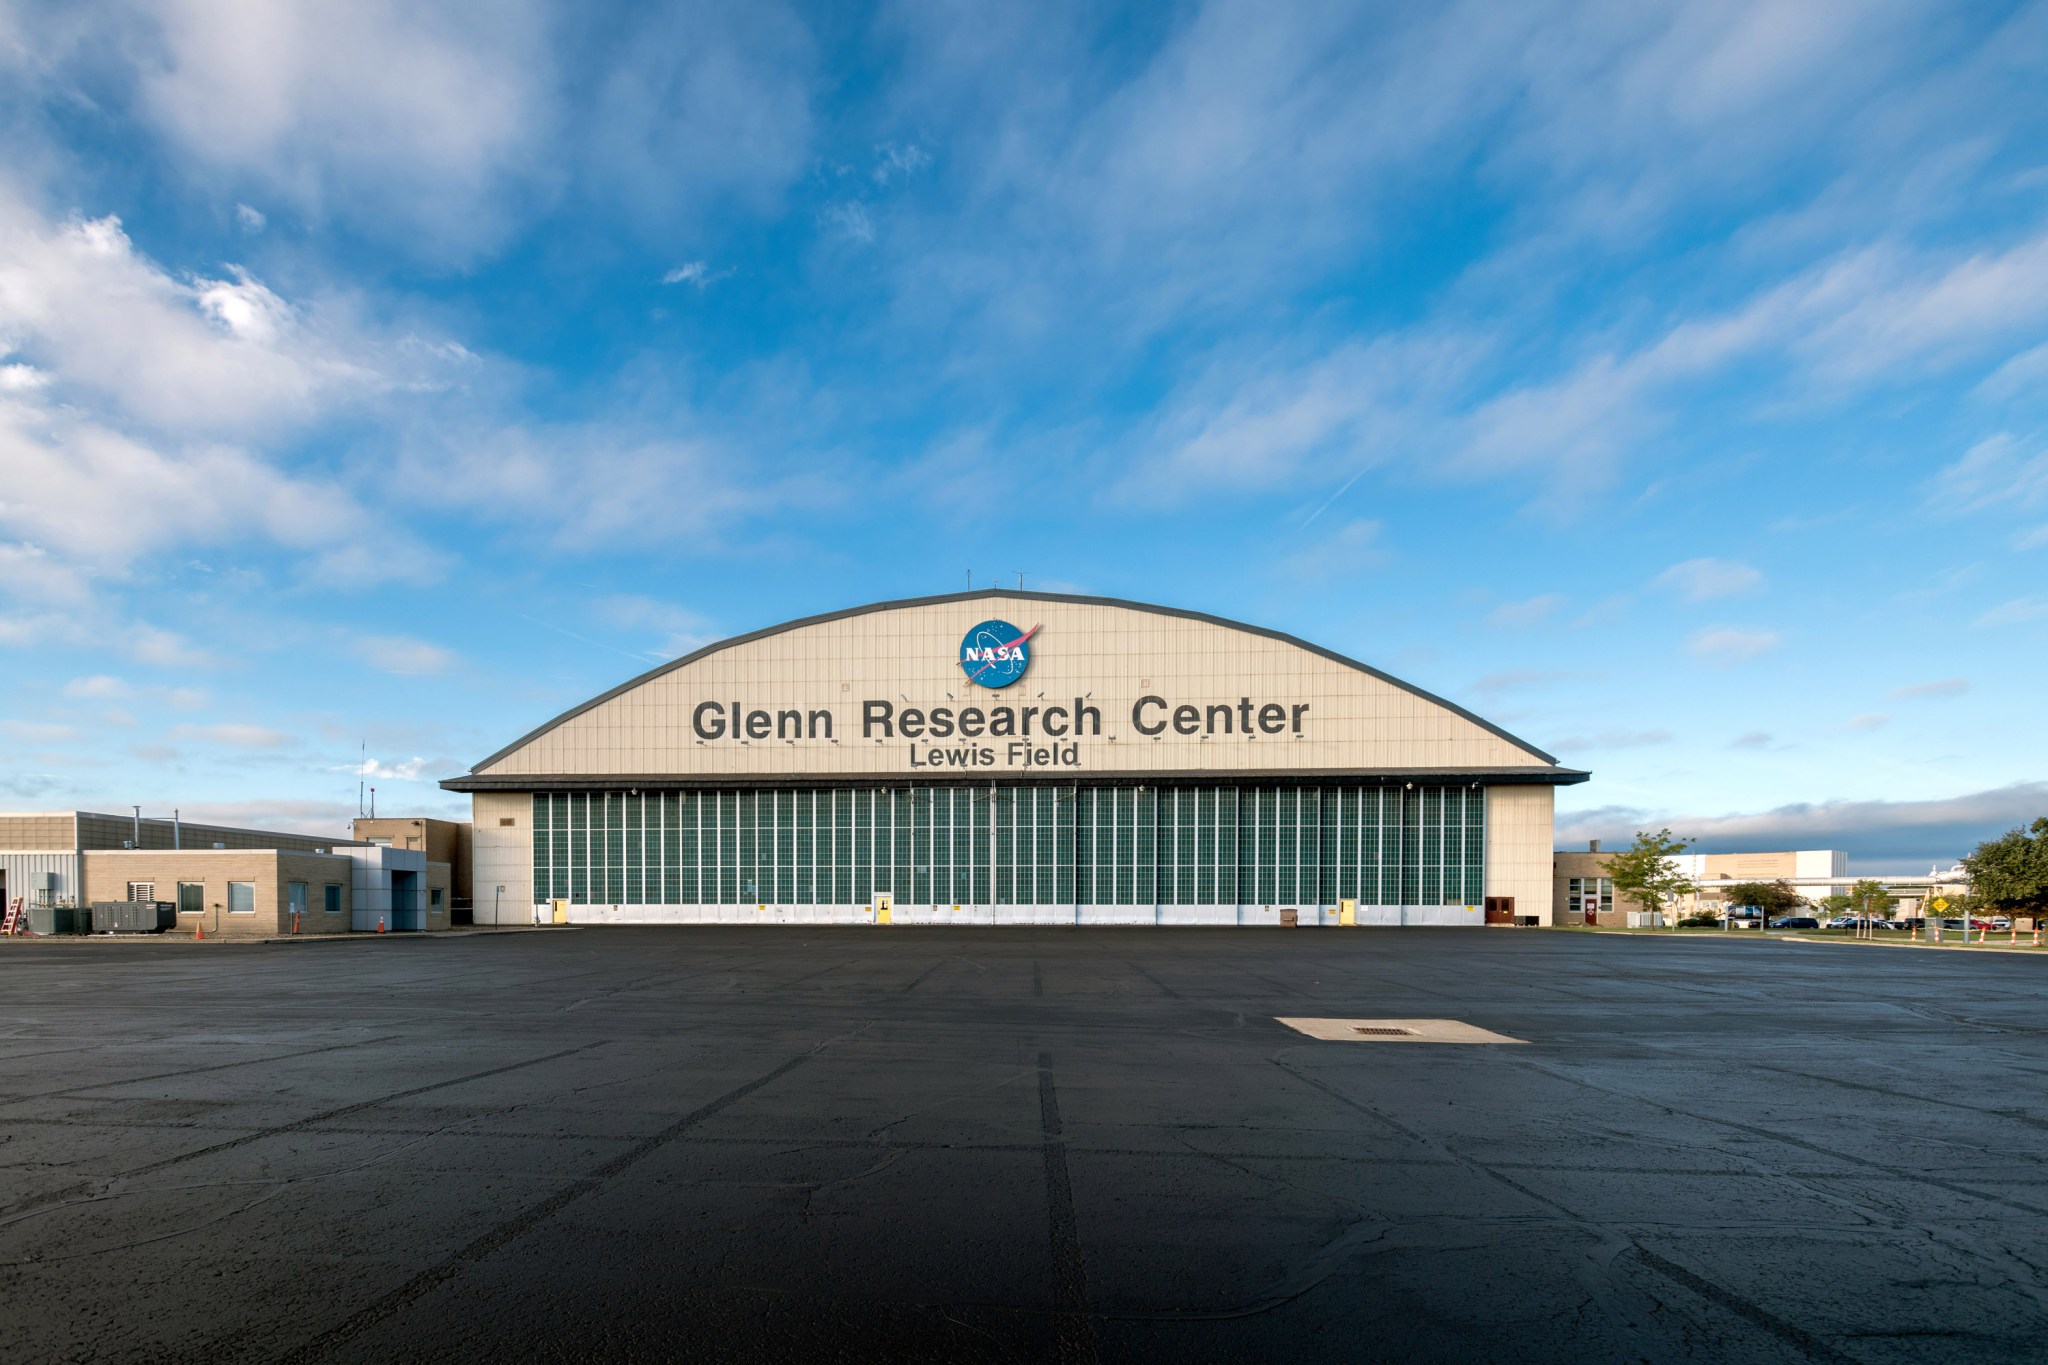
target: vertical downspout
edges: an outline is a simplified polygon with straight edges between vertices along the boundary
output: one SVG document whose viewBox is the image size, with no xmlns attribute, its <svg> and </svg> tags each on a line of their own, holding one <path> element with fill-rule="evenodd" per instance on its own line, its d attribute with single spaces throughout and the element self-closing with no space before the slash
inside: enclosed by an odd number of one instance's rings
<svg viewBox="0 0 2048 1365">
<path fill-rule="evenodd" d="M 174 807 L 173 818 L 173 850 L 181 850 L 181 834 L 180 811 Z"/>
</svg>

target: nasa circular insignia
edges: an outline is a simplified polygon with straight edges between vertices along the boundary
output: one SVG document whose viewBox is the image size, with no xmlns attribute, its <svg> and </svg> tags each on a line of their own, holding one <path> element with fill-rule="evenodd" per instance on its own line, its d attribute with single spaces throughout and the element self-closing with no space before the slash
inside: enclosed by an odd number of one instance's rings
<svg viewBox="0 0 2048 1365">
<path fill-rule="evenodd" d="M 1013 684 L 1023 676 L 1029 666 L 1031 637 L 1037 633 L 1039 626 L 1023 630 L 1005 621 L 989 620 L 973 626 L 964 634 L 960 648 L 960 666 L 970 681 L 988 688 L 999 689 Z"/>
</svg>

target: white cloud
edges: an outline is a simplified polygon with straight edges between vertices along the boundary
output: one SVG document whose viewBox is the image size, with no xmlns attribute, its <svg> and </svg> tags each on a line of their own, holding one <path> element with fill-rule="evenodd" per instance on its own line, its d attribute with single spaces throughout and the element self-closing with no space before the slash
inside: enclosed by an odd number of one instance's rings
<svg viewBox="0 0 2048 1365">
<path fill-rule="evenodd" d="M 0 730 L 15 739 L 27 743 L 61 743 L 73 741 L 81 737 L 76 727 L 67 724 L 35 722 L 8 719 L 0 721 Z"/>
<path fill-rule="evenodd" d="M 1628 749 L 1655 746 L 1671 742 L 1675 736 L 1663 729 L 1633 730 L 1615 728 L 1575 735 L 1557 740 L 1553 746 L 1561 753 L 1588 751 Z"/>
<path fill-rule="evenodd" d="M 429 767 L 429 759 L 416 756 L 409 759 L 391 762 L 369 757 L 358 764 L 338 765 L 331 770 L 360 776 L 370 781 L 419 781 Z"/>
<path fill-rule="evenodd" d="M 1728 627 L 1704 629 L 1695 633 L 1687 642 L 1688 652 L 1710 664 L 1724 667 L 1755 659 L 1775 649 L 1782 639 L 1776 632 Z"/>
<path fill-rule="evenodd" d="M 1566 600 L 1561 594 L 1538 594 L 1525 600 L 1499 604 L 1487 616 L 1488 624 L 1499 628 L 1524 629 L 1538 625 L 1554 616 L 1565 604 Z"/>
<path fill-rule="evenodd" d="M 1487 675 L 1474 682 L 1468 690 L 1481 696 L 1494 697 L 1512 693 L 1549 687 L 1587 676 L 1570 671 L 1521 669 L 1508 670 Z"/>
<path fill-rule="evenodd" d="M 601 599 L 594 604 L 595 613 L 604 621 L 620 630 L 651 633 L 658 642 L 641 652 L 655 659 L 677 658 L 724 638 L 700 613 L 676 604 L 638 595 L 615 595 Z"/>
<path fill-rule="evenodd" d="M 2000 627 L 2022 625 L 2048 618 L 2048 598 L 2027 597 L 2010 600 L 1981 614 L 1972 624 L 1980 627 Z"/>
<path fill-rule="evenodd" d="M 1731 748 L 1750 750 L 1759 750 L 1767 748 L 1772 742 L 1773 736 L 1767 732 L 1751 731 L 1737 737 L 1729 743 Z"/>
<path fill-rule="evenodd" d="M 1969 680 L 1962 678 L 1951 678 L 1895 688 L 1891 694 L 1894 698 L 1907 699 L 1944 699 L 1962 695 L 1969 690 Z"/>
<path fill-rule="evenodd" d="M 457 662 L 458 657 L 452 650 L 421 640 L 404 636 L 376 636 L 358 638 L 352 646 L 357 655 L 374 667 L 386 672 L 402 675 L 428 675 L 444 672 Z"/>
<path fill-rule="evenodd" d="M 1673 566 L 1657 576 L 1654 583 L 1677 592 L 1687 600 L 1697 602 L 1754 591 L 1762 582 L 1762 574 L 1750 566 L 1737 562 L 1711 558 L 1696 558 Z"/>
<path fill-rule="evenodd" d="M 573 131 L 595 194 L 622 207 L 630 221 L 646 226 L 688 224 L 720 205 L 763 216 L 775 213 L 809 161 L 816 122 L 812 110 L 816 49 L 805 23 L 782 0 L 759 0 L 745 5 L 640 8 L 633 20 L 597 44 L 603 75 Z"/>
<path fill-rule="evenodd" d="M 422 577 L 435 558 L 333 481 L 294 476 L 247 446 L 397 387 L 420 385 L 442 361 L 415 355 L 401 370 L 385 367 L 398 348 L 372 339 L 343 317 L 299 309 L 243 270 L 219 279 L 179 280 L 136 251 L 117 219 L 109 217 L 52 227 L 0 184 L 0 313 L 8 345 L 38 357 L 37 383 L 0 390 L 0 464 L 10 476 L 0 495 L 0 536 L 10 532 L 35 542 L 0 546 L 0 586 L 44 603 L 84 601 L 95 578 L 124 575 L 135 561 L 164 547 L 261 540 L 294 549 L 307 543 L 308 527 L 324 528 L 306 554 L 315 573 L 349 582 Z"/>
<path fill-rule="evenodd" d="M 1959 510 L 1978 511 L 1989 508 L 2034 507 L 2048 500 L 2048 447 L 2029 450 L 2008 433 L 1998 433 L 1973 445 L 1960 459 L 1942 470 L 1934 482 L 1937 494 L 1953 503 Z"/>
<path fill-rule="evenodd" d="M 688 262 L 665 273 L 662 278 L 664 285 L 690 284 L 701 292 L 712 284 L 730 277 L 735 273 L 733 268 L 713 271 L 706 262 L 699 260 Z"/>
<path fill-rule="evenodd" d="M 237 749 L 281 749 L 292 742 L 291 735 L 251 723 L 225 722 L 207 725 L 179 725 L 171 731 L 172 737 L 186 741 L 199 741 Z"/>
<path fill-rule="evenodd" d="M 106 26 L 138 58 L 140 93 L 146 113 L 189 163 L 227 185 L 258 176 L 273 197 L 293 203 L 310 216 L 341 218 L 381 236 L 457 244 L 502 236 L 507 224 L 494 209 L 511 182 L 525 178 L 552 114 L 550 36 L 546 17 L 533 0 L 505 0 L 482 7 L 457 0 L 356 0 L 342 5 L 305 5 L 286 0 L 244 0 L 232 5 L 165 0 L 129 17 L 116 8 Z"/>
<path fill-rule="evenodd" d="M 1865 870 L 1916 871 L 1906 860 L 1943 865 L 1969 852 L 1977 842 L 2031 822 L 2048 808 L 2048 782 L 2026 782 L 1952 797 L 1897 801 L 1846 799 L 1790 804 L 1761 812 L 1707 816 L 1619 807 L 1558 813 L 1558 847 L 1594 836 L 1623 847 L 1635 830 L 1668 826 L 1681 836 L 1698 838 L 1698 852 L 1715 852 L 1831 848 L 1846 850 Z"/>
<path fill-rule="evenodd" d="M 183 636 L 157 627 L 137 626 L 131 630 L 124 650 L 136 660 L 165 668 L 182 669 L 208 668 L 219 662 L 212 654 L 194 645 Z"/>
<path fill-rule="evenodd" d="M 235 208 L 235 217 L 238 225 L 244 231 L 250 233 L 260 233 L 267 226 L 267 218 L 262 212 L 249 205 L 238 203 Z"/>
<path fill-rule="evenodd" d="M 864 244 L 872 244 L 876 239 L 876 229 L 866 207 L 857 200 L 831 203 L 821 212 L 820 217 L 825 226 L 844 239 Z"/>
<path fill-rule="evenodd" d="M 68 697 L 112 700 L 125 698 L 133 694 L 133 687 L 124 680 L 108 675 L 96 675 L 72 679 L 63 687 L 63 694 Z"/>
<path fill-rule="evenodd" d="M 354 802 L 333 802 L 280 798 L 272 800 L 250 800 L 235 802 L 202 802 L 183 805 L 181 812 L 183 819 L 195 823 L 300 833 L 343 839 L 349 838 L 350 822 L 356 814 Z"/>
<path fill-rule="evenodd" d="M 915 144 L 886 143 L 877 148 L 878 161 L 871 174 L 874 183 L 886 187 L 892 180 L 907 179 L 930 166 L 931 156 Z"/>
<path fill-rule="evenodd" d="M 1852 717 L 1846 723 L 1846 728 L 1852 731 L 1867 733 L 1884 727 L 1889 721 L 1889 716 L 1881 713 L 1864 713 Z"/>
</svg>

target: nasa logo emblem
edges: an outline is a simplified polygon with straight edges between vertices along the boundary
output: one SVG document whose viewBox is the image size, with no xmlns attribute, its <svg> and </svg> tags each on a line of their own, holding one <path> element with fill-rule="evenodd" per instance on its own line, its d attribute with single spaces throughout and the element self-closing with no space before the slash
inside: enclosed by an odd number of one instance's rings
<svg viewBox="0 0 2048 1365">
<path fill-rule="evenodd" d="M 963 637 L 960 648 L 960 666 L 971 682 L 993 689 L 1006 687 L 1018 681 L 1027 670 L 1030 658 L 1030 641 L 1040 627 L 1034 626 L 1026 632 L 1002 620 L 988 620 L 971 627 Z"/>
</svg>

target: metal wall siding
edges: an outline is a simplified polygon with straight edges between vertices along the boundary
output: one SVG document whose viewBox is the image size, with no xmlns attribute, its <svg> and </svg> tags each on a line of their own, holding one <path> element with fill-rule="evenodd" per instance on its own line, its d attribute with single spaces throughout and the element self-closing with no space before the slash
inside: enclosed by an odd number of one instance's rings
<svg viewBox="0 0 2048 1365">
<path fill-rule="evenodd" d="M 578 905 L 857 905 L 886 890 L 906 905 L 1334 905 L 1343 898 L 1369 905 L 1477 904 L 1485 885 L 1485 792 L 1441 787 L 993 787 L 542 794 L 531 799 L 535 899 L 563 897 Z"/>
</svg>

